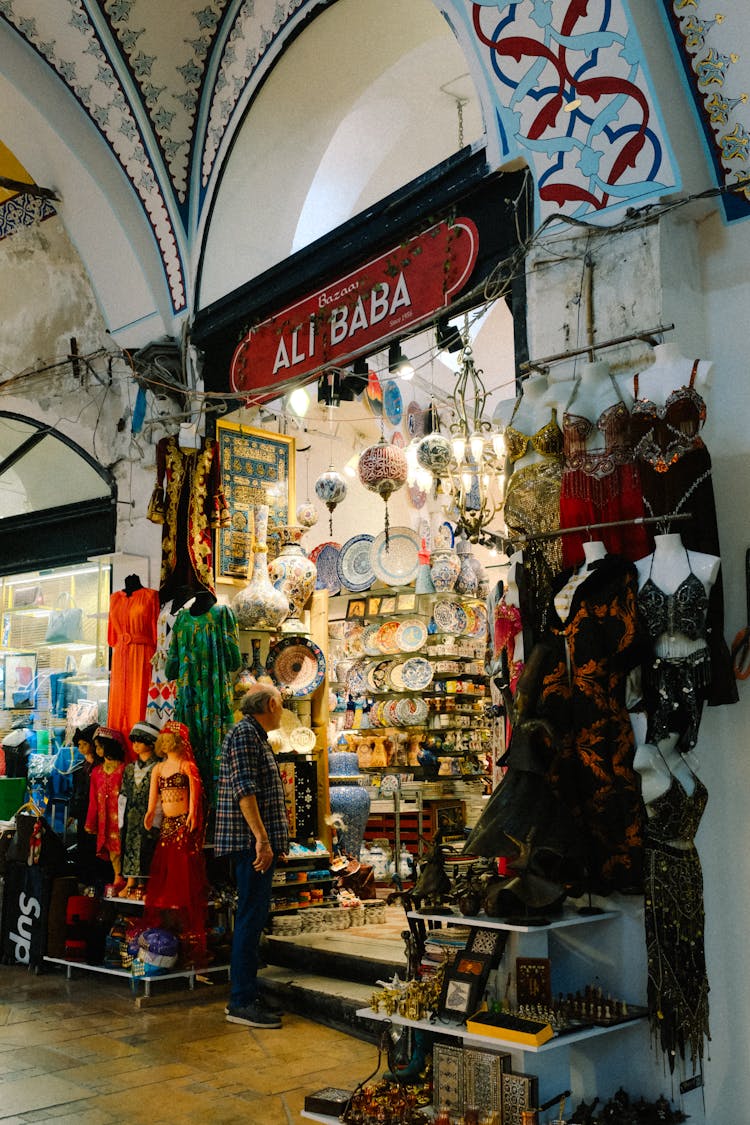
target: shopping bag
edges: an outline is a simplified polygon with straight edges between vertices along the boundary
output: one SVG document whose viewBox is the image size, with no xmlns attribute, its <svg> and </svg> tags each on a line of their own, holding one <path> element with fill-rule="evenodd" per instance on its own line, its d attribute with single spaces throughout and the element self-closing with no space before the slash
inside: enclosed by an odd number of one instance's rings
<svg viewBox="0 0 750 1125">
<path fill-rule="evenodd" d="M 53 609 L 50 613 L 45 638 L 45 643 L 52 644 L 73 643 L 81 640 L 83 632 L 83 610 L 75 605 L 69 593 L 63 592 L 58 598 Z"/>
</svg>

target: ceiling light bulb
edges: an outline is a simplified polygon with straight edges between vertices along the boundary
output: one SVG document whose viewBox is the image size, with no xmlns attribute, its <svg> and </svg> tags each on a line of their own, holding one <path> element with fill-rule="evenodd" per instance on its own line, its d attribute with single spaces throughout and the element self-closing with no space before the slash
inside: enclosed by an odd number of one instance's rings
<svg viewBox="0 0 750 1125">
<path fill-rule="evenodd" d="M 491 441 L 494 453 L 499 460 L 505 456 L 505 443 L 504 434 L 497 432 L 492 435 Z"/>
<path fill-rule="evenodd" d="M 433 481 L 433 476 L 430 470 L 419 468 L 415 475 L 415 479 L 416 483 L 421 490 L 426 492 L 431 488 Z"/>
<path fill-rule="evenodd" d="M 477 464 L 480 462 L 484 448 L 484 441 L 481 435 L 477 431 L 471 435 L 469 442 L 469 446 L 473 460 Z"/>
<path fill-rule="evenodd" d="M 404 381 L 410 381 L 413 377 L 415 373 L 414 365 L 405 356 L 399 364 L 397 370 L 397 374 L 400 379 Z"/>
<path fill-rule="evenodd" d="M 359 459 L 359 454 L 355 453 L 346 463 L 344 467 L 344 473 L 352 478 L 356 479 Z"/>
<path fill-rule="evenodd" d="M 453 454 L 458 464 L 460 464 L 464 459 L 466 447 L 466 440 L 462 437 L 454 437 L 451 442 Z"/>
<path fill-rule="evenodd" d="M 469 472 L 464 472 L 462 475 L 462 483 L 465 490 L 467 492 L 471 489 L 472 485 L 472 474 Z"/>
<path fill-rule="evenodd" d="M 288 401 L 289 407 L 297 416 L 301 418 L 305 416 L 310 403 L 310 397 L 307 391 L 304 387 L 296 387 L 289 395 Z"/>
</svg>

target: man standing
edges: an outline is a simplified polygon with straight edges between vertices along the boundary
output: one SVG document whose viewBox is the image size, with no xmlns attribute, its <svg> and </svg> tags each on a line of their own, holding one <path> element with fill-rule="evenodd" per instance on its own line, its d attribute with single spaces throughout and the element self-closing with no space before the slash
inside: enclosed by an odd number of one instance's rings
<svg viewBox="0 0 750 1125">
<path fill-rule="evenodd" d="M 258 683 L 243 695 L 240 706 L 244 718 L 227 734 L 223 745 L 217 793 L 217 811 L 214 843 L 216 855 L 229 855 L 233 863 L 238 896 L 231 955 L 231 991 L 226 1013 L 228 1022 L 259 1028 L 281 1028 L 281 1018 L 267 1008 L 259 996 L 257 976 L 260 938 L 270 910 L 272 878 L 276 861 L 288 849 L 288 829 L 281 776 L 266 733 L 280 727 L 283 705 L 280 693 L 274 685 Z"/>
</svg>

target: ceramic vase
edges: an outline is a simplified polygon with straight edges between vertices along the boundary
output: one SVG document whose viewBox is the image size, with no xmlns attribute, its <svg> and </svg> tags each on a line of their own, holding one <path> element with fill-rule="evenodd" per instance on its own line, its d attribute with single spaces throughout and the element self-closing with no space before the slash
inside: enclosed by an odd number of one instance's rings
<svg viewBox="0 0 750 1125">
<path fill-rule="evenodd" d="M 478 575 L 474 565 L 475 561 L 471 553 L 470 545 L 466 539 L 460 539 L 456 545 L 456 551 L 459 557 L 460 567 L 454 590 L 463 595 L 473 597 L 477 595 L 478 583 Z"/>
<path fill-rule="evenodd" d="M 279 554 L 268 566 L 269 576 L 276 589 L 281 591 L 288 600 L 290 615 L 284 623 L 283 630 L 291 632 L 303 630 L 301 614 L 316 585 L 317 569 L 314 563 L 307 557 L 300 541 L 305 529 L 296 525 L 286 525 L 277 529 L 281 546 Z"/>
<path fill-rule="evenodd" d="M 453 549 L 447 548 L 433 550 L 431 556 L 430 575 L 436 592 L 449 592 L 454 590 L 461 568 L 461 562 L 459 556 Z"/>
<path fill-rule="evenodd" d="M 358 859 L 363 844 L 366 825 L 370 811 L 370 793 L 359 784 L 359 768 L 357 752 L 345 751 L 329 751 L 330 805 L 331 813 L 342 820 L 343 826 L 338 833 L 340 851 Z"/>
<path fill-rule="evenodd" d="M 246 629 L 261 628 L 276 629 L 289 614 L 289 602 L 286 596 L 273 585 L 269 576 L 267 554 L 268 505 L 256 505 L 254 512 L 255 528 L 255 536 L 252 574 L 248 585 L 241 589 L 232 601 L 232 607 L 239 626 Z"/>
</svg>

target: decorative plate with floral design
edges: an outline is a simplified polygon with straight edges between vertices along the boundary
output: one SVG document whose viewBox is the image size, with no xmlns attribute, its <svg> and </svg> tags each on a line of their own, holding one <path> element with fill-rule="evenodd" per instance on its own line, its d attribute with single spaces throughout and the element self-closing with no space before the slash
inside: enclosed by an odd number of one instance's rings
<svg viewBox="0 0 750 1125">
<path fill-rule="evenodd" d="M 421 691 L 427 688 L 432 681 L 433 675 L 433 669 L 430 661 L 421 657 L 412 657 L 402 664 L 401 674 L 403 682 L 407 691 Z"/>
<path fill-rule="evenodd" d="M 283 690 L 289 691 L 296 698 L 304 697 L 313 693 L 324 680 L 326 669 L 325 658 L 320 648 L 310 639 L 296 635 L 291 635 L 282 638 L 271 645 L 266 663 L 266 670 L 277 685 Z"/>
<path fill-rule="evenodd" d="M 373 542 L 373 536 L 368 534 L 361 534 L 350 538 L 344 543 L 339 552 L 337 562 L 337 574 L 341 583 L 353 592 L 362 592 L 371 586 L 375 576 L 373 572 L 371 557 L 371 546 Z"/>
</svg>

